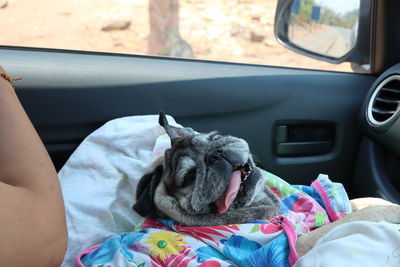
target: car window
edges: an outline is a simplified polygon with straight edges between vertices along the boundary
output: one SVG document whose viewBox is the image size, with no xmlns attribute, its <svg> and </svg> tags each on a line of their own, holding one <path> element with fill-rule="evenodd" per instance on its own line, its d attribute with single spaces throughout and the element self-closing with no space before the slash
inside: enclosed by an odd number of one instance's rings
<svg viewBox="0 0 400 267">
<path fill-rule="evenodd" d="M 333 64 L 309 58 L 291 51 L 279 44 L 274 37 L 274 19 L 277 0 L 110 0 L 0 0 L 0 16 L 2 23 L 2 33 L 0 37 L 0 45 L 65 49 L 123 53 L 141 55 L 153 55 L 245 63 L 352 72 L 350 63 Z"/>
</svg>

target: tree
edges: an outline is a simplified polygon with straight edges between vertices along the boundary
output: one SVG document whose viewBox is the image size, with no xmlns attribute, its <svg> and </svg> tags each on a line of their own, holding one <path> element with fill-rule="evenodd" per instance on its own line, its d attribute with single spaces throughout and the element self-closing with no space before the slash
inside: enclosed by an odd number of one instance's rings
<svg viewBox="0 0 400 267">
<path fill-rule="evenodd" d="M 149 14 L 150 30 L 148 46 L 148 53 L 150 54 L 180 57 L 194 57 L 193 51 L 188 43 L 181 38 L 179 31 L 179 0 L 149 0 Z"/>
</svg>

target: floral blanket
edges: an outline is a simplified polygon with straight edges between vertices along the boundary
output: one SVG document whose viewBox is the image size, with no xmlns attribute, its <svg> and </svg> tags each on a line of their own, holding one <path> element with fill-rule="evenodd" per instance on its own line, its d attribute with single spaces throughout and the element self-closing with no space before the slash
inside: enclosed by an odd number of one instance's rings
<svg viewBox="0 0 400 267">
<path fill-rule="evenodd" d="M 267 220 L 253 221 L 243 224 L 202 227 L 185 227 L 177 225 L 173 221 L 145 219 L 142 225 L 131 232 L 114 235 L 101 244 L 86 250 L 78 255 L 76 259 L 76 266 L 95 266 L 99 267 L 116 266 L 216 266 L 269 266 L 273 267 L 290 266 L 296 262 L 298 258 L 295 247 L 297 237 L 325 224 L 332 222 L 351 212 L 350 202 L 344 189 L 341 184 L 331 182 L 326 175 L 321 175 L 309 186 L 292 186 L 273 174 L 263 171 L 265 178 L 266 186 L 270 187 L 282 203 L 281 215 Z"/>
</svg>

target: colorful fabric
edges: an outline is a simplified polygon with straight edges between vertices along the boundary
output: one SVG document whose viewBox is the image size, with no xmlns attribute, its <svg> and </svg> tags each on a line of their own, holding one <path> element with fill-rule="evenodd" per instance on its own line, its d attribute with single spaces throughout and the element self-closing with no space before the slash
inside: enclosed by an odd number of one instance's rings
<svg viewBox="0 0 400 267">
<path fill-rule="evenodd" d="M 268 220 L 252 221 L 245 224 L 202 227 L 185 227 L 168 220 L 161 220 L 145 219 L 141 227 L 132 232 L 120 234 L 111 237 L 102 244 L 89 249 L 78 255 L 75 266 L 95 266 L 99 267 L 114 266 L 245 266 L 262 266 L 281 267 L 294 265 L 298 258 L 295 248 L 296 238 L 316 228 L 334 221 L 351 212 L 350 202 L 342 185 L 331 182 L 326 175 L 320 175 L 311 186 L 292 186 L 273 174 L 263 171 L 267 185 L 282 202 L 281 215 Z"/>
</svg>

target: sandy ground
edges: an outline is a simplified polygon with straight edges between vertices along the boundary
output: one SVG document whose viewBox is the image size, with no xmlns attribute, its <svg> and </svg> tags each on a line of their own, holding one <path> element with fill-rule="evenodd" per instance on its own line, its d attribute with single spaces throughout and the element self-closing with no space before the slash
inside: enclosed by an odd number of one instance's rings
<svg viewBox="0 0 400 267">
<path fill-rule="evenodd" d="M 0 10 L 0 18 L 2 26 L 0 41 L 0 45 L 56 48 L 91 51 L 99 51 L 136 54 L 143 55 L 147 53 L 147 40 L 149 32 L 148 0 L 8 0 L 8 6 Z M 337 65 L 324 62 L 305 57 L 291 51 L 278 44 L 273 35 L 273 24 L 276 0 L 180 0 L 180 34 L 191 46 L 197 59 L 217 60 L 259 64 L 342 71 L 352 71 L 348 63 Z M 101 31 L 102 27 L 117 20 L 131 21 L 129 29 L 112 31 Z"/>
</svg>

